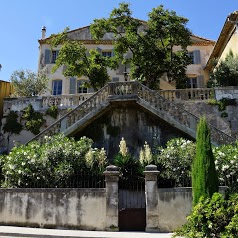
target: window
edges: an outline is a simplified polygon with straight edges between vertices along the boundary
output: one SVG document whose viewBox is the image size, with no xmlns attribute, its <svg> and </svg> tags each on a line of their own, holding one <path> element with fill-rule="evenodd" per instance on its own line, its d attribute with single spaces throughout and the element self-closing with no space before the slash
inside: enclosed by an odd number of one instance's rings
<svg viewBox="0 0 238 238">
<path fill-rule="evenodd" d="M 60 51 L 52 51 L 52 54 L 51 63 L 55 63 L 56 59 L 57 59 L 58 53 Z"/>
<path fill-rule="evenodd" d="M 188 55 L 191 59 L 192 63 L 191 61 L 191 64 L 201 64 L 201 61 L 200 50 L 195 50 L 193 51 L 188 53 Z"/>
<path fill-rule="evenodd" d="M 84 87 L 83 88 L 83 83 L 87 82 L 85 81 L 87 80 L 78 80 L 77 83 L 77 93 L 88 93 L 88 88 Z"/>
<path fill-rule="evenodd" d="M 112 57 L 112 51 L 102 51 L 102 56 L 105 57 Z"/>
<path fill-rule="evenodd" d="M 62 93 L 62 80 L 53 80 L 52 83 L 52 94 L 55 95 L 61 95 Z"/>
<path fill-rule="evenodd" d="M 188 78 L 187 81 L 187 88 L 197 88 L 197 78 Z"/>
<path fill-rule="evenodd" d="M 55 63 L 56 60 L 59 52 L 59 50 L 55 50 L 51 51 L 50 49 L 46 49 L 45 52 L 45 64 L 51 64 Z"/>
</svg>

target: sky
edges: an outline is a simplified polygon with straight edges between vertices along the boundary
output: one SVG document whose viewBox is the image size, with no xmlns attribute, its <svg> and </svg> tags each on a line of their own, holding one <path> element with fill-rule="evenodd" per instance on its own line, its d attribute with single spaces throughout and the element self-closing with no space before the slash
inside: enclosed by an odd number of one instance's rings
<svg viewBox="0 0 238 238">
<path fill-rule="evenodd" d="M 71 30 L 89 25 L 97 18 L 108 17 L 112 9 L 119 6 L 119 4 L 123 0 L 68 0 L 64 1 L 60 0 L 0 0 L 0 63 L 2 66 L 0 73 L 0 80 L 9 81 L 11 74 L 16 70 L 29 69 L 37 73 L 37 67 L 39 50 L 38 48 L 39 44 L 37 40 L 41 38 L 41 30 L 42 26 L 46 26 L 46 36 L 50 36 L 51 34 L 60 32 L 69 26 Z M 238 0 L 125 0 L 124 2 L 130 3 L 130 8 L 133 12 L 133 17 L 143 20 L 148 20 L 148 14 L 154 8 L 162 4 L 165 9 L 176 11 L 177 15 L 183 16 L 189 19 L 188 28 L 196 35 L 213 40 L 217 40 L 226 19 L 231 12 L 238 10 Z"/>
</svg>

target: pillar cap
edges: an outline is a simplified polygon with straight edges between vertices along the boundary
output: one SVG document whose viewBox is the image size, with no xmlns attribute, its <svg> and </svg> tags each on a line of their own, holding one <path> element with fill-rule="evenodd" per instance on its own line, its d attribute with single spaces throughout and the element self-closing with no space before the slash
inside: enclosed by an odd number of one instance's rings
<svg viewBox="0 0 238 238">
<path fill-rule="evenodd" d="M 157 168 L 157 166 L 155 165 L 147 165 L 145 168 L 146 173 L 148 171 L 158 171 Z"/>
<path fill-rule="evenodd" d="M 117 166 L 113 165 L 110 165 L 106 167 L 106 171 L 119 171 L 119 168 Z"/>
</svg>

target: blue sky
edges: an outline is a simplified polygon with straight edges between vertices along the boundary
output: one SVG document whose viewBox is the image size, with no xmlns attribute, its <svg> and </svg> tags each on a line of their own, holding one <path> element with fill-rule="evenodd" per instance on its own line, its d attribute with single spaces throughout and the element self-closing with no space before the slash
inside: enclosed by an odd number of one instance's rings
<svg viewBox="0 0 238 238">
<path fill-rule="evenodd" d="M 121 1 L 115 0 L 69 0 L 65 1 L 57 0 L 41 0 L 37 1 L 31 0 L 0 0 L 0 22 L 1 26 L 0 35 L 0 63 L 2 66 L 0 73 L 0 80 L 8 81 L 14 70 L 25 69 L 37 70 L 38 54 L 38 40 L 41 36 L 41 27 L 44 25 L 47 29 L 46 35 L 48 36 L 53 33 L 58 33 L 68 26 L 71 30 L 88 25 L 96 18 L 107 17 L 113 8 L 118 6 Z M 135 18 L 147 20 L 147 14 L 155 7 L 161 4 L 167 9 L 176 11 L 178 15 L 182 15 L 190 20 L 188 26 L 193 34 L 210 39 L 216 40 L 218 37 L 228 14 L 238 9 L 238 0 L 198 0 L 194 1 L 184 0 L 127 0 L 131 5 L 131 9 Z"/>
</svg>

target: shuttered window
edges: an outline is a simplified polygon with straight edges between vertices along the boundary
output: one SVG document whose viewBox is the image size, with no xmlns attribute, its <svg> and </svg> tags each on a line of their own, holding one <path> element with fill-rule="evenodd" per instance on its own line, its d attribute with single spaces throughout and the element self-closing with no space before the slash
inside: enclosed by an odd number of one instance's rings
<svg viewBox="0 0 238 238">
<path fill-rule="evenodd" d="M 71 77 L 70 79 L 70 83 L 69 94 L 75 94 L 76 92 L 76 78 L 75 77 Z"/>
<path fill-rule="evenodd" d="M 61 95 L 62 93 L 62 80 L 53 80 L 52 83 L 52 94 L 55 95 Z"/>
<path fill-rule="evenodd" d="M 55 50 L 51 51 L 50 49 L 46 49 L 45 52 L 45 64 L 50 64 L 55 63 L 56 60 L 59 52 L 59 50 Z"/>
</svg>

